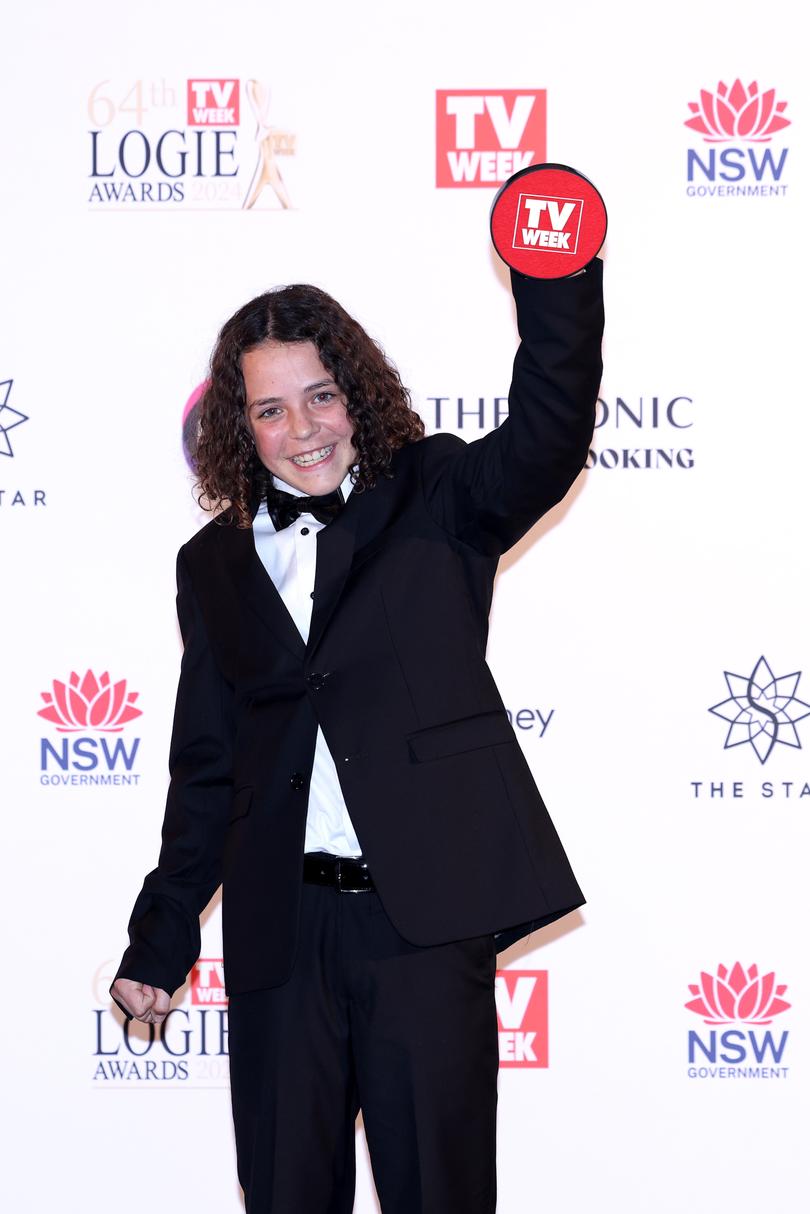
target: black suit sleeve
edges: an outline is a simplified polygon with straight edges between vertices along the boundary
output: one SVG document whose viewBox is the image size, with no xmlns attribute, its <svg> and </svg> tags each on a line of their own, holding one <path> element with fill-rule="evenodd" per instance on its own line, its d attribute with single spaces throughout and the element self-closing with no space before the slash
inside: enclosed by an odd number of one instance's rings
<svg viewBox="0 0 810 1214">
<path fill-rule="evenodd" d="M 601 377 L 601 342 L 604 320 L 602 297 L 602 262 L 596 259 L 581 276 L 557 281 L 533 280 L 511 273 L 521 343 L 515 356 L 508 417 L 497 430 L 468 445 L 451 435 L 437 436 L 425 444 L 423 483 L 428 509 L 440 526 L 467 544 L 491 556 L 498 556 L 512 546 L 544 513 L 563 498 L 584 465 L 594 425 L 594 409 Z"/>
<path fill-rule="evenodd" d="M 183 983 L 200 950 L 199 916 L 221 883 L 221 861 L 232 788 L 232 749 L 233 741 L 232 690 L 219 672 L 209 645 L 202 617 L 181 550 L 177 565 L 177 612 L 184 644 L 169 760 L 171 778 L 162 831 L 162 843 L 157 868 L 147 875 L 134 907 L 129 925 L 130 943 L 116 977 L 125 977 L 173 992 Z"/>
</svg>

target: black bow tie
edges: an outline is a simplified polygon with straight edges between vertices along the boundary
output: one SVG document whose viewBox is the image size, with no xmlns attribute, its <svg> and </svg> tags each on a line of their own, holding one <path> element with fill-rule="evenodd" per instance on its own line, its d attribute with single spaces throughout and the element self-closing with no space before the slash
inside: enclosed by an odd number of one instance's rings
<svg viewBox="0 0 810 1214">
<path fill-rule="evenodd" d="M 340 512 L 344 504 L 342 491 L 338 488 L 328 494 L 317 496 L 297 496 L 278 489 L 272 489 L 268 494 L 268 512 L 277 532 L 288 526 L 304 513 L 310 514 L 318 521 L 324 524 L 331 522 Z"/>
</svg>

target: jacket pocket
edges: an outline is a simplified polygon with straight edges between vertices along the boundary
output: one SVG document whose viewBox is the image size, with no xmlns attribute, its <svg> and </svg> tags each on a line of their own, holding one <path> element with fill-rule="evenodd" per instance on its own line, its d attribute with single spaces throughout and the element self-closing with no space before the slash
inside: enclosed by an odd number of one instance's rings
<svg viewBox="0 0 810 1214">
<path fill-rule="evenodd" d="M 498 710 L 450 722 L 411 734 L 407 739 L 411 760 L 420 763 L 463 752 L 516 741 L 515 735 L 505 710 Z"/>
<path fill-rule="evenodd" d="M 251 805 L 253 788 L 250 786 L 245 786 L 235 791 L 231 802 L 228 820 L 228 824 L 245 816 L 249 811 Z"/>
</svg>

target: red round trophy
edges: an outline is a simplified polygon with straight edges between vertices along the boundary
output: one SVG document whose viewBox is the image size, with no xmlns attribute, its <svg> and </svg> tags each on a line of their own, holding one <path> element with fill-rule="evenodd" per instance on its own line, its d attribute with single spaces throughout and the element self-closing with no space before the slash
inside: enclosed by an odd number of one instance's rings
<svg viewBox="0 0 810 1214">
<path fill-rule="evenodd" d="M 527 167 L 510 177 L 496 194 L 490 214 L 490 230 L 495 249 L 504 262 L 519 273 L 529 277 L 549 279 L 568 277 L 582 270 L 595 256 L 603 244 L 607 228 L 607 214 L 603 199 L 592 183 L 575 169 L 559 164 L 544 164 Z"/>
</svg>

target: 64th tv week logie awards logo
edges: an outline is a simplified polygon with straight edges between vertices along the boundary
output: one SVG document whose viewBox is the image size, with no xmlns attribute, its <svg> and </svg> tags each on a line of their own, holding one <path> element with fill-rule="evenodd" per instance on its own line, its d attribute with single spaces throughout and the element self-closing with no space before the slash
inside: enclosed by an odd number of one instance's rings
<svg viewBox="0 0 810 1214">
<path fill-rule="evenodd" d="M 783 177 L 789 149 L 781 144 L 781 134 L 792 122 L 784 115 L 788 102 L 778 99 L 775 87 L 761 89 L 756 80 L 746 84 L 737 77 L 730 86 L 721 80 L 714 90 L 701 88 L 697 100 L 688 102 L 690 116 L 683 123 L 692 133 L 701 137 L 702 144 L 687 148 L 687 197 L 780 197 L 785 195 L 788 187 Z"/>
<path fill-rule="evenodd" d="M 90 89 L 87 101 L 88 131 L 87 159 L 89 183 L 86 198 L 90 210 L 287 210 L 294 206 L 294 189 L 288 179 L 295 174 L 296 137 L 284 108 L 285 104 L 264 81 L 233 77 L 180 79 L 101 80 Z"/>
<path fill-rule="evenodd" d="M 138 693 L 129 691 L 126 678 L 113 681 L 107 671 L 98 676 L 90 668 L 81 675 L 73 670 L 66 681 L 54 679 L 50 690 L 40 693 L 44 705 L 36 714 L 55 728 L 55 736 L 40 738 L 40 783 L 45 786 L 138 785 L 140 777 L 135 765 L 141 738 L 130 736 L 124 729 L 143 714 L 136 704 Z"/>
<path fill-rule="evenodd" d="M 228 1038 L 227 999 L 222 958 L 199 958 L 193 967 L 186 984 L 175 996 L 173 1006 L 160 1026 L 127 1021 L 111 1002 L 108 992 L 117 964 L 110 960 L 98 968 L 93 980 L 93 1040 L 91 1081 L 95 1087 L 105 1090 L 122 1090 L 180 1088 L 228 1088 Z"/>
</svg>

